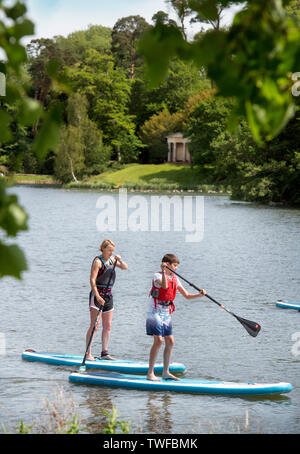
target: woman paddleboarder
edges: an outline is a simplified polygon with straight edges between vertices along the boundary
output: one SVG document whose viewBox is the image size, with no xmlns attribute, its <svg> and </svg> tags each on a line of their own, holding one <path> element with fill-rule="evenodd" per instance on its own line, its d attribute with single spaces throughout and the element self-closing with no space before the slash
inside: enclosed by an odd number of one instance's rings
<svg viewBox="0 0 300 454">
<path fill-rule="evenodd" d="M 148 311 L 146 325 L 146 329 L 147 335 L 153 336 L 154 339 L 149 358 L 149 368 L 147 376 L 148 380 L 155 381 L 161 380 L 154 375 L 154 367 L 163 338 L 165 339 L 164 360 L 163 379 L 179 380 L 177 377 L 170 373 L 169 369 L 174 345 L 174 339 L 172 331 L 172 321 L 171 316 L 175 309 L 174 301 L 176 296 L 177 290 L 187 299 L 192 299 L 204 296 L 207 293 L 203 290 L 196 294 L 192 294 L 186 291 L 176 275 L 169 270 L 166 266 L 176 271 L 180 260 L 174 254 L 168 254 L 163 257 L 161 267 L 162 271 L 154 274 L 153 282 L 148 305 Z"/>
<path fill-rule="evenodd" d="M 100 323 L 102 318 L 102 346 L 101 359 L 113 360 L 114 359 L 108 352 L 108 348 L 110 337 L 113 314 L 114 308 L 112 290 L 116 277 L 115 270 L 115 266 L 123 270 L 127 270 L 128 266 L 119 255 L 113 256 L 115 245 L 111 240 L 107 239 L 102 242 L 100 248 L 101 254 L 95 258 L 92 264 L 90 278 L 91 291 L 89 297 L 90 319 L 90 326 L 86 334 L 87 360 L 96 360 L 92 355 L 92 340 L 89 347 L 88 346 L 96 321 L 101 306 L 103 306 L 103 310 L 99 318 L 95 328 L 95 332 L 99 329 Z"/>
</svg>

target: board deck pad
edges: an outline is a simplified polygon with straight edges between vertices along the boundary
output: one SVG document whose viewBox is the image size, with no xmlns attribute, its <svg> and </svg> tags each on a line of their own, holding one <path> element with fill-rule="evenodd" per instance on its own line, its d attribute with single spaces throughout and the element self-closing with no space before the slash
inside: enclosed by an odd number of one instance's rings
<svg viewBox="0 0 300 454">
<path fill-rule="evenodd" d="M 254 383 L 243 383 L 219 381 L 188 379 L 184 378 L 177 381 L 160 379 L 160 381 L 149 381 L 146 376 L 115 373 L 86 373 L 88 372 L 81 373 L 78 372 L 70 374 L 69 378 L 70 382 L 83 384 L 134 389 L 139 389 L 157 391 L 169 391 L 185 393 L 213 394 L 230 395 L 250 395 L 254 396 L 278 394 L 290 392 L 292 389 L 292 384 L 283 382 L 277 383 L 264 384 Z"/>
<path fill-rule="evenodd" d="M 111 371 L 116 371 L 124 373 L 143 374 L 147 374 L 149 366 L 148 362 L 138 361 L 115 360 L 113 361 L 97 359 L 94 361 L 86 361 L 85 366 L 89 369 L 101 369 Z M 60 366 L 81 366 L 83 360 L 83 356 L 52 353 L 38 352 L 31 350 L 25 350 L 22 355 L 22 359 L 33 362 L 40 362 Z M 174 362 L 170 366 L 170 372 L 184 373 L 186 369 L 183 364 Z M 163 369 L 163 364 L 158 362 L 155 366 L 155 373 L 162 373 Z"/>
</svg>

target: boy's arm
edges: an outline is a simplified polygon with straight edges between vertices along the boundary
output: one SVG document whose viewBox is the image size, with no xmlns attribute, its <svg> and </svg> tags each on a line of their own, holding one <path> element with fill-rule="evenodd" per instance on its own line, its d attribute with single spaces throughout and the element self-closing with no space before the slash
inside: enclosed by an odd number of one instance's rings
<svg viewBox="0 0 300 454">
<path fill-rule="evenodd" d="M 187 291 L 184 287 L 180 286 L 179 285 L 178 290 L 186 299 L 193 299 L 205 296 L 206 292 L 206 291 L 202 289 L 201 292 L 200 292 L 196 294 L 192 294 Z"/>
</svg>

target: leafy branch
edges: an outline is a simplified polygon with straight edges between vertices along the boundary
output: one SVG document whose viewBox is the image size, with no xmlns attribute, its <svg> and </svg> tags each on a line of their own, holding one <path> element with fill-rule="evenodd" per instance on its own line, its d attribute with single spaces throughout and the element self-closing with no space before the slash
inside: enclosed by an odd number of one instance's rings
<svg viewBox="0 0 300 454">
<path fill-rule="evenodd" d="M 166 76 L 170 62 L 176 56 L 186 61 L 192 61 L 200 69 L 205 68 L 209 78 L 215 82 L 218 95 L 235 99 L 235 105 L 230 120 L 230 126 L 233 130 L 242 117 L 246 117 L 254 138 L 260 144 L 269 141 L 280 133 L 295 113 L 295 105 L 291 90 L 291 74 L 299 70 L 300 52 L 300 29 L 288 15 L 285 8 L 289 1 L 275 0 L 250 0 L 244 9 L 236 14 L 232 26 L 227 30 L 213 29 L 202 35 L 194 42 L 187 42 L 179 28 L 172 24 L 159 23 L 145 32 L 139 43 L 139 48 L 147 63 L 147 74 L 151 86 L 157 86 Z M 199 15 L 209 21 L 218 20 L 218 5 L 224 7 L 238 2 L 207 0 L 189 0 L 189 7 Z"/>
<path fill-rule="evenodd" d="M 0 48 L 5 59 L 0 62 L 0 73 L 5 76 L 5 96 L 0 96 L 0 147 L 4 144 L 9 144 L 13 140 L 12 129 L 15 122 L 20 128 L 32 127 L 41 121 L 42 125 L 33 145 L 33 150 L 40 161 L 42 161 L 50 149 L 55 149 L 59 140 L 59 130 L 63 108 L 55 103 L 46 113 L 39 101 L 31 98 L 27 95 L 26 86 L 21 77 L 23 68 L 27 61 L 26 51 L 21 42 L 22 38 L 34 34 L 34 24 L 26 16 L 27 9 L 23 2 L 17 0 L 13 3 L 0 0 Z M 3 230 L 0 242 L 0 278 L 7 275 L 21 279 L 21 273 L 27 269 L 26 261 L 23 251 L 16 245 L 6 245 L 7 237 L 16 237 L 19 232 L 28 228 L 26 211 L 20 206 L 16 196 L 7 194 L 4 178 L 0 177 L 0 234 Z M 54 62 L 50 62 L 47 69 L 51 82 L 64 86 L 58 75 L 58 67 Z"/>
</svg>

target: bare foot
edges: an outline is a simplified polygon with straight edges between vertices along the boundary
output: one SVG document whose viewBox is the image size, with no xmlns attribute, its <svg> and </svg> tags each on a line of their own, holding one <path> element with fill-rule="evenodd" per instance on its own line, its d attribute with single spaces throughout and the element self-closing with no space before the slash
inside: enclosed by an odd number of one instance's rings
<svg viewBox="0 0 300 454">
<path fill-rule="evenodd" d="M 96 360 L 93 356 L 89 355 L 88 355 L 86 359 L 88 361 L 96 361 Z"/>
<path fill-rule="evenodd" d="M 154 381 L 160 381 L 160 379 L 153 374 L 148 374 L 147 376 L 147 380 Z"/>
<path fill-rule="evenodd" d="M 172 374 L 170 373 L 166 374 L 164 374 L 162 378 L 165 380 L 170 380 L 179 381 L 180 379 Z"/>
</svg>

